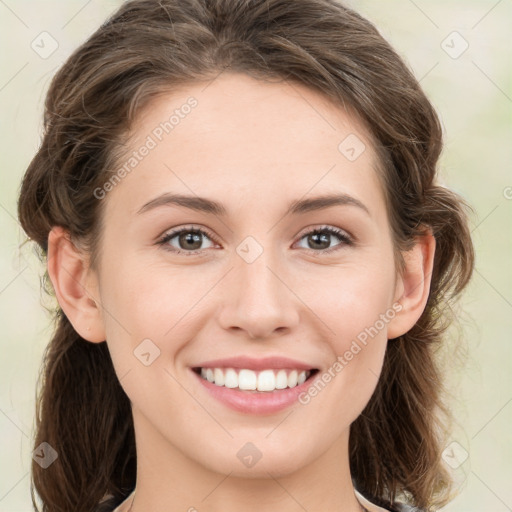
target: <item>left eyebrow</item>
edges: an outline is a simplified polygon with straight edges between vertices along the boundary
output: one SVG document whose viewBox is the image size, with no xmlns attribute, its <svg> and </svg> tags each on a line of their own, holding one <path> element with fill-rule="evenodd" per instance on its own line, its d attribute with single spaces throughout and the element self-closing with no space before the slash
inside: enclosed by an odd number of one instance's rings
<svg viewBox="0 0 512 512">
<path fill-rule="evenodd" d="M 345 205 L 354 206 L 361 209 L 370 215 L 369 209 L 359 200 L 356 198 L 347 194 L 342 193 L 340 194 L 336 194 L 324 195 L 308 199 L 300 200 L 292 202 L 286 213 L 296 214 L 305 213 L 311 211 L 323 209 L 338 205 Z"/>
<path fill-rule="evenodd" d="M 227 216 L 227 209 L 220 203 L 203 197 L 178 194 L 165 193 L 145 203 L 136 213 L 139 214 L 158 207 L 168 205 L 175 205 L 210 214 L 221 216 Z M 338 205 L 345 205 L 354 206 L 361 209 L 370 215 L 369 209 L 359 200 L 352 196 L 343 193 L 337 194 L 324 195 L 312 198 L 293 201 L 289 206 L 285 214 L 302 214 L 308 212 L 327 208 Z"/>
</svg>

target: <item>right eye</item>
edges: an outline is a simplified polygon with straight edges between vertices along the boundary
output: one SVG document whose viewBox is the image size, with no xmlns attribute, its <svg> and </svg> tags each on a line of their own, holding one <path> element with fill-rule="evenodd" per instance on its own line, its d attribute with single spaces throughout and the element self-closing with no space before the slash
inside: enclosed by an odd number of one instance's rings
<svg viewBox="0 0 512 512">
<path fill-rule="evenodd" d="M 179 254 L 183 254 L 187 256 L 195 255 L 202 252 L 204 250 L 197 247 L 201 245 L 203 239 L 205 238 L 211 242 L 213 237 L 203 229 L 192 227 L 176 229 L 163 235 L 156 244 L 163 246 L 162 247 L 166 250 Z M 174 239 L 176 239 L 175 243 L 179 246 L 177 247 L 171 243 Z"/>
</svg>

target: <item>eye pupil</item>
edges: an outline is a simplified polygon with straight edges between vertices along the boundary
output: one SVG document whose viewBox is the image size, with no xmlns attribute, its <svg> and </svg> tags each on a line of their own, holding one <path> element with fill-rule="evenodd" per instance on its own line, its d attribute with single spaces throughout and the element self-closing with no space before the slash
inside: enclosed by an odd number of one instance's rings
<svg viewBox="0 0 512 512">
<path fill-rule="evenodd" d="M 195 250 L 200 249 L 202 240 L 201 239 L 201 234 L 197 232 L 191 231 L 187 231 L 179 235 L 180 248 L 181 246 L 185 249 L 190 249 Z M 186 244 L 192 244 L 192 247 Z"/>
<path fill-rule="evenodd" d="M 325 233 L 314 233 L 308 236 L 309 240 L 309 241 L 313 241 L 313 248 L 318 248 L 322 249 L 329 248 L 330 239 L 330 235 Z M 320 246 L 322 247 L 318 247 L 318 243 Z"/>
</svg>

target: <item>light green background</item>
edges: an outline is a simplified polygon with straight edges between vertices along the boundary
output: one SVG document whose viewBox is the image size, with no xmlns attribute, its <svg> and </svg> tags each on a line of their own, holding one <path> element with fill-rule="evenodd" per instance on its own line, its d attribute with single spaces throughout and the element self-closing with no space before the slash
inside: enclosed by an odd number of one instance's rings
<svg viewBox="0 0 512 512">
<path fill-rule="evenodd" d="M 512 510 L 512 112 L 511 61 L 512 1 L 485 0 L 450 1 L 435 0 L 353 1 L 347 3 L 373 21 L 411 67 L 440 114 L 446 135 L 441 172 L 444 181 L 474 206 L 475 214 L 470 221 L 477 253 L 476 272 L 461 304 L 453 342 L 467 348 L 467 357 L 461 369 L 461 359 L 446 360 L 458 423 L 452 438 L 469 453 L 468 459 L 452 473 L 460 484 L 461 494 L 443 509 L 450 512 L 506 512 Z M 1 232 L 0 321 L 5 335 L 1 339 L 0 382 L 0 512 L 30 511 L 29 478 L 34 423 L 34 388 L 43 349 L 50 336 L 50 323 L 40 303 L 39 278 L 43 270 L 29 248 L 17 249 L 24 237 L 16 219 L 16 201 L 20 180 L 39 144 L 43 99 L 52 75 L 75 47 L 85 40 L 122 3 L 116 0 L 0 0 L 0 63 L 1 154 L 0 228 Z M 60 47 L 45 60 L 32 50 L 31 43 L 41 32 L 48 31 Z M 470 47 L 456 60 L 443 51 L 443 40 L 459 49 L 463 39 L 445 38 L 456 30 Z M 455 341 L 461 330 L 465 341 Z"/>
</svg>

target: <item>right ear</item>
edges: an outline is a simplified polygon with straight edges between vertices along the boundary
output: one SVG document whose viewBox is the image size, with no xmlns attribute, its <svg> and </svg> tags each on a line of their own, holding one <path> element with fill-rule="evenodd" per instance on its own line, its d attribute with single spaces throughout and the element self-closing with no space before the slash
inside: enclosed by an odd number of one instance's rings
<svg viewBox="0 0 512 512">
<path fill-rule="evenodd" d="M 78 249 L 72 242 L 68 231 L 59 226 L 54 226 L 50 232 L 48 238 L 47 268 L 59 305 L 79 335 L 88 341 L 97 343 L 105 341 L 105 331 L 98 297 L 98 283 L 96 273 L 90 270 L 88 256 Z"/>
</svg>

